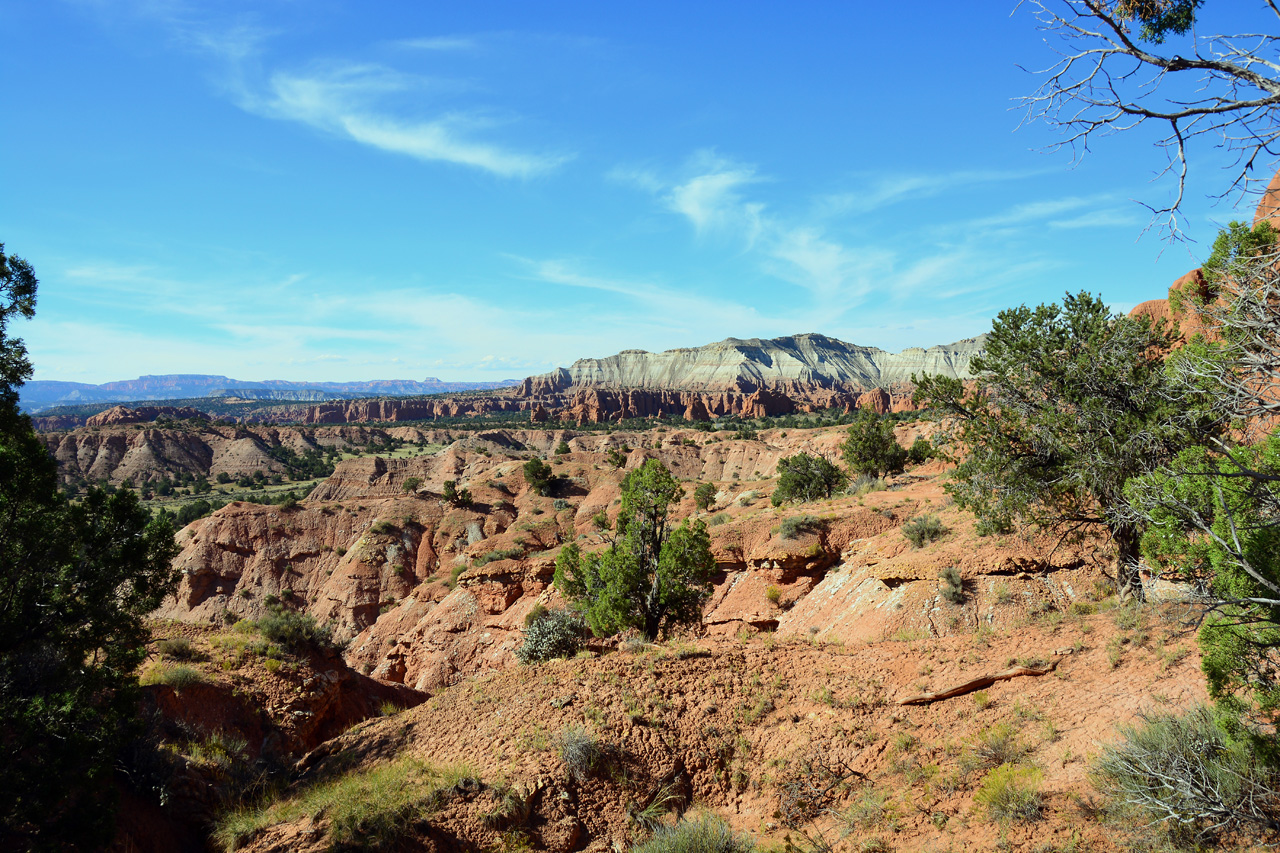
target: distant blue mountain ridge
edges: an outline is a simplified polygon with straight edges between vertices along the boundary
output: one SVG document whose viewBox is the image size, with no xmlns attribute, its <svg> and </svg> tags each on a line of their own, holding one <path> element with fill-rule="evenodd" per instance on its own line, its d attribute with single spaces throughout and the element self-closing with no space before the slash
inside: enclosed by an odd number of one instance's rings
<svg viewBox="0 0 1280 853">
<path fill-rule="evenodd" d="M 294 401 L 317 401 L 363 397 L 410 396 L 501 388 L 518 385 L 521 380 L 445 382 L 431 376 L 423 380 L 375 380 L 355 382 L 298 382 L 283 380 L 246 381 L 219 375 L 185 374 L 145 375 L 136 379 L 94 384 L 47 380 L 30 381 L 20 388 L 20 400 L 23 411 L 35 414 L 56 406 L 81 404 L 183 399 L 206 397 L 238 397 L 248 399 L 274 399 Z"/>
</svg>

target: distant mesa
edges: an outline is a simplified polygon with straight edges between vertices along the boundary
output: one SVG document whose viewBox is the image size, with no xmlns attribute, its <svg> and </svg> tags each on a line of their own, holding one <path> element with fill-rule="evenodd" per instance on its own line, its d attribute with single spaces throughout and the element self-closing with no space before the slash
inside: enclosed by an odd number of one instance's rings
<svg viewBox="0 0 1280 853">
<path fill-rule="evenodd" d="M 572 366 L 525 379 L 518 392 L 523 396 L 560 393 L 589 388 L 638 389 L 748 393 L 765 390 L 799 388 L 859 391 L 908 385 L 913 372 L 967 378 L 969 361 L 984 345 L 985 335 L 931 348 L 909 348 L 897 353 L 854 345 L 815 332 L 766 340 L 732 338 L 695 348 L 680 348 L 657 353 L 629 349 L 607 358 L 579 359 Z"/>
<path fill-rule="evenodd" d="M 525 379 L 515 394 L 527 403 L 533 422 L 553 419 L 587 423 L 671 415 L 693 421 L 705 421 L 730 415 L 752 418 L 831 409 L 871 408 L 881 412 L 911 410 L 912 374 L 938 374 L 964 379 L 970 377 L 969 361 L 984 348 L 985 335 L 927 349 L 909 348 L 897 353 L 854 345 L 815 332 L 765 340 L 730 338 L 704 346 L 653 353 L 629 349 L 607 358 L 578 359 L 572 366 Z"/>
</svg>

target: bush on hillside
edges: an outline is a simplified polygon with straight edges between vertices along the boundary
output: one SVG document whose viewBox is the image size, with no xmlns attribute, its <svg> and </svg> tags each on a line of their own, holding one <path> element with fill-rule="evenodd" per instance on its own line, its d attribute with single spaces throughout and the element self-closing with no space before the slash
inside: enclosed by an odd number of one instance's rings
<svg viewBox="0 0 1280 853">
<path fill-rule="evenodd" d="M 524 643 L 516 652 L 517 659 L 526 664 L 537 663 L 556 658 L 572 657 L 581 649 L 585 633 L 585 626 L 581 616 L 566 609 L 543 610 L 538 617 L 532 619 L 526 626 Z"/>
<path fill-rule="evenodd" d="M 898 444 L 893 432 L 894 420 L 883 417 L 869 409 L 860 409 L 853 423 L 849 426 L 846 440 L 841 445 L 842 452 L 851 472 L 858 474 L 868 474 L 874 477 L 902 471 L 908 456 L 907 451 Z"/>
<path fill-rule="evenodd" d="M 581 725 L 570 725 L 561 731 L 557 739 L 557 749 L 560 757 L 574 778 L 580 781 L 585 779 L 602 764 L 606 756 L 606 752 L 598 737 L 594 735 Z"/>
<path fill-rule="evenodd" d="M 936 450 L 930 441 L 923 437 L 918 437 L 907 452 L 909 462 L 914 465 L 919 465 L 932 459 L 936 454 Z"/>
<path fill-rule="evenodd" d="M 548 496 L 554 486 L 556 478 L 550 465 L 539 459 L 535 458 L 527 461 L 522 470 L 525 480 L 533 491 L 542 496 Z"/>
<path fill-rule="evenodd" d="M 812 515 L 805 514 L 797 516 L 793 516 L 786 519 L 779 525 L 779 533 L 783 539 L 795 539 L 803 533 L 817 532 L 825 526 L 824 521 Z"/>
<path fill-rule="evenodd" d="M 302 653 L 309 649 L 324 650 L 336 648 L 331 631 L 327 626 L 318 625 L 311 615 L 276 607 L 267 615 L 256 621 L 257 631 L 265 638 L 294 653 Z"/>
<path fill-rule="evenodd" d="M 468 488 L 458 488 L 456 480 L 446 480 L 443 484 L 442 497 L 449 503 L 455 506 L 466 507 L 473 505 L 473 497 Z"/>
<path fill-rule="evenodd" d="M 1043 775 L 1039 769 L 1033 767 L 1005 764 L 993 769 L 983 781 L 974 797 L 975 802 L 984 807 L 992 820 L 1004 822 L 1033 820 L 1040 815 L 1042 804 L 1040 791 Z"/>
<path fill-rule="evenodd" d="M 1122 829 L 1140 827 L 1154 831 L 1155 838 L 1148 837 L 1141 843 L 1164 842 L 1191 849 L 1214 847 L 1220 839 L 1231 837 L 1274 841 L 1280 832 L 1280 770 L 1254 742 L 1253 735 L 1237 716 L 1221 720 L 1237 731 L 1235 737 L 1226 733 L 1209 706 L 1200 705 L 1183 714 L 1161 712 L 1133 725 L 1121 725 L 1119 741 L 1104 746 L 1091 769 L 1091 780 L 1105 798 L 1107 815 Z"/>
<path fill-rule="evenodd" d="M 799 453 L 793 456 L 780 459 L 778 463 L 779 480 L 771 499 L 772 505 L 778 506 L 787 501 L 807 502 L 830 497 L 847 486 L 848 478 L 845 472 L 823 457 L 805 453 Z"/>
<path fill-rule="evenodd" d="M 632 853 L 753 853 L 756 849 L 754 842 L 747 836 L 735 833 L 724 820 L 714 815 L 707 814 L 696 818 L 686 817 L 674 826 L 660 826 L 646 842 L 632 848 Z"/>
<path fill-rule="evenodd" d="M 941 521 L 937 515 L 930 514 L 916 517 L 902 525 L 901 530 L 904 535 L 917 549 L 944 536 L 949 530 Z"/>
<path fill-rule="evenodd" d="M 965 600 L 965 594 L 962 577 L 959 569 L 955 565 L 942 569 L 940 576 L 944 583 L 941 593 L 945 599 L 954 604 L 962 604 Z"/>
</svg>

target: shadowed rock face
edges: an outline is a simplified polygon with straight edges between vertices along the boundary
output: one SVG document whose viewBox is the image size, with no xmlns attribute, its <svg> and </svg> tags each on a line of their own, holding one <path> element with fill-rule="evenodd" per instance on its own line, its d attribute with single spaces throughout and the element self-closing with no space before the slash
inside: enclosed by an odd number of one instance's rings
<svg viewBox="0 0 1280 853">
<path fill-rule="evenodd" d="M 914 372 L 969 378 L 968 361 L 983 348 L 985 336 L 925 349 L 909 348 L 895 354 L 875 348 L 857 346 L 818 334 L 804 334 L 767 340 L 731 338 L 701 347 L 676 349 L 658 353 L 630 349 L 606 358 L 577 360 L 572 366 L 525 379 L 519 390 L 522 396 L 564 393 L 589 388 L 751 393 L 765 389 L 824 389 L 858 391 L 906 385 Z"/>
</svg>

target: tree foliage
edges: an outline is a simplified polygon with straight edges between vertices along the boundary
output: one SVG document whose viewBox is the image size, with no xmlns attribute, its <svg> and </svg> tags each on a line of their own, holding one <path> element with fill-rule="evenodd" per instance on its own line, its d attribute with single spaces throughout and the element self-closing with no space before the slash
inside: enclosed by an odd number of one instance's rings
<svg viewBox="0 0 1280 853">
<path fill-rule="evenodd" d="M 1280 723 L 1280 432 L 1262 433 L 1273 428 L 1280 405 L 1280 258 L 1271 239 L 1258 240 L 1258 230 L 1228 226 L 1215 245 L 1214 255 L 1222 260 L 1213 301 L 1193 303 L 1212 339 L 1196 339 L 1169 358 L 1169 372 L 1175 379 L 1174 393 L 1181 399 L 1200 398 L 1221 422 L 1233 425 L 1232 432 L 1201 447 L 1186 450 L 1161 469 L 1131 484 L 1128 497 L 1151 526 L 1142 546 L 1145 556 L 1152 565 L 1195 582 L 1200 591 L 1202 664 L 1212 696 L 1228 711 L 1253 714 L 1270 724 Z"/>
<path fill-rule="evenodd" d="M 680 484 L 660 461 L 651 458 L 623 478 L 621 503 L 612 545 L 602 552 L 588 553 L 571 544 L 565 547 L 556 562 L 555 585 L 582 612 L 589 627 L 599 637 L 627 629 L 638 629 L 651 641 L 672 624 L 695 622 L 700 618 L 700 606 L 710 592 L 715 565 L 704 522 L 686 520 L 674 530 L 669 529 L 669 508 L 684 494 Z"/>
<path fill-rule="evenodd" d="M 534 458 L 527 461 L 523 467 L 523 475 L 529 486 L 538 494 L 544 497 L 550 495 L 556 480 L 554 472 L 550 465 L 538 458 Z"/>
<path fill-rule="evenodd" d="M 1198 419 L 1190 402 L 1173 400 L 1163 362 L 1175 339 L 1172 331 L 1148 319 L 1113 315 L 1101 300 L 1083 292 L 1066 296 L 1062 304 L 1012 308 L 998 314 L 983 352 L 970 362 L 977 386 L 969 390 L 961 380 L 942 376 L 913 377 L 917 397 L 940 423 L 939 442 L 961 460 L 946 491 L 993 529 L 1003 529 L 1018 521 L 1069 536 L 1091 529 L 1105 530 L 1115 545 L 1121 589 L 1141 595 L 1136 575 L 1142 526 L 1123 490 L 1130 479 L 1154 470 L 1190 444 L 1202 442 L 1213 429 L 1212 418 Z"/>
<path fill-rule="evenodd" d="M 1132 484 L 1131 497 L 1148 507 L 1153 523 L 1142 544 L 1148 562 L 1201 585 L 1207 607 L 1200 636 L 1203 668 L 1212 698 L 1241 711 L 1250 706 L 1269 722 L 1280 722 L 1280 435 L 1273 435 L 1255 447 L 1232 447 L 1227 454 L 1200 447 L 1183 452 L 1168 467 Z"/>
<path fill-rule="evenodd" d="M 694 492 L 695 507 L 700 511 L 704 512 L 708 510 L 714 505 L 717 493 L 717 489 L 715 485 L 711 483 L 701 483 L 696 488 Z"/>
<path fill-rule="evenodd" d="M 459 488 L 456 481 L 452 480 L 447 480 L 443 482 L 442 496 L 445 501 L 455 506 L 462 507 L 467 507 L 472 505 L 474 501 L 473 495 L 468 488 Z"/>
<path fill-rule="evenodd" d="M 898 444 L 893 431 L 894 422 L 870 409 L 860 409 L 854 422 L 849 426 L 847 438 L 841 445 L 843 456 L 851 471 L 856 474 L 866 474 L 873 477 L 903 471 L 907 458 L 907 452 Z"/>
<path fill-rule="evenodd" d="M 844 471 L 823 457 L 806 453 L 799 453 L 793 456 L 780 459 L 778 465 L 779 480 L 771 498 L 771 503 L 776 507 L 787 501 L 807 502 L 830 497 L 847 486 L 848 478 Z"/>
<path fill-rule="evenodd" d="M 37 283 L 29 265 L 17 257 L 6 257 L 0 243 L 0 721 L 0 792 L 0 849 L 59 849 L 100 846 L 111 831 L 111 770 L 119 748 L 131 732 L 137 706 L 135 671 L 145 656 L 147 633 L 142 620 L 175 587 L 176 575 L 170 564 L 176 553 L 172 528 L 165 520 L 152 521 L 133 492 L 90 489 L 78 505 L 68 504 L 57 489 L 56 465 L 18 408 L 18 386 L 32 373 L 22 342 L 7 335 L 9 320 L 33 315 Z"/>
</svg>

